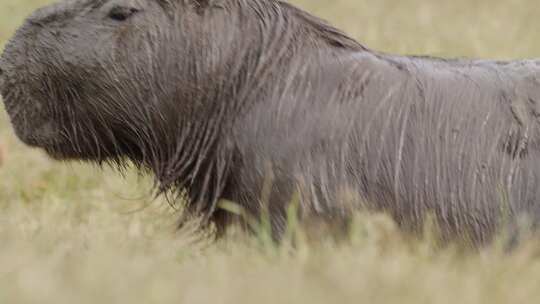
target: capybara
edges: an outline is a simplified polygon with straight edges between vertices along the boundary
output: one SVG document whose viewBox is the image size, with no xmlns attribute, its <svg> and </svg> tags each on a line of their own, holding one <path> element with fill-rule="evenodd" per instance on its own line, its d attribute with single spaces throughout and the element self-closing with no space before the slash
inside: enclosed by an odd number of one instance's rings
<svg viewBox="0 0 540 304">
<path fill-rule="evenodd" d="M 478 245 L 491 240 L 497 232 L 527 223 L 531 230 L 540 222 L 540 61 L 528 60 L 507 62 L 390 55 L 367 48 L 325 22 L 280 0 L 71 0 L 39 9 L 24 22 L 6 47 L 0 61 L 0 89 L 17 136 L 28 145 L 41 148 L 56 159 L 77 159 L 122 166 L 129 162 L 154 174 L 159 192 L 171 194 L 176 202 L 185 202 L 185 213 L 203 218 L 203 223 L 215 224 L 219 231 L 248 216 L 240 217 L 219 206 L 222 201 L 233 201 L 252 219 L 267 215 L 276 238 L 286 229 L 289 205 L 295 203 L 301 220 L 345 223 L 357 209 L 388 213 L 405 230 L 417 231 L 428 215 L 435 219 L 443 236 L 467 239 Z"/>
</svg>

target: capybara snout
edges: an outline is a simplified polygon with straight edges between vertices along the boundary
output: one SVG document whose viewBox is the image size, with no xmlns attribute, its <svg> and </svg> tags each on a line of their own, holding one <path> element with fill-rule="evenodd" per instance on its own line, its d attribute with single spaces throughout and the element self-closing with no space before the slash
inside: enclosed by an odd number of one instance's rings
<svg viewBox="0 0 540 304">
<path fill-rule="evenodd" d="M 136 74 L 142 70 L 152 74 L 157 67 L 151 65 L 148 55 L 156 32 L 149 29 L 153 26 L 144 18 L 158 19 L 165 12 L 156 1 L 115 1 L 63 1 L 38 10 L 28 18 L 7 45 L 2 56 L 4 75 L 1 90 L 6 107 L 17 135 L 27 144 L 43 148 L 51 155 L 58 158 L 106 159 L 118 155 L 118 147 L 130 145 L 129 139 L 123 140 L 123 132 L 129 132 L 113 121 L 126 116 L 124 112 L 129 108 L 122 100 L 146 100 L 139 88 L 149 84 L 153 79 Z M 104 87 L 109 88 L 105 94 Z M 163 23 L 169 22 L 162 18 Z"/>
</svg>

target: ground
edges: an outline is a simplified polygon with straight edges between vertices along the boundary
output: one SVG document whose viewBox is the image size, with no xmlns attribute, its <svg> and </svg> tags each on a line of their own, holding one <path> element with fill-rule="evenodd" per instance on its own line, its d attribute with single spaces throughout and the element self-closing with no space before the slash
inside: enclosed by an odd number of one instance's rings
<svg viewBox="0 0 540 304">
<path fill-rule="evenodd" d="M 287 243 L 277 247 L 265 241 L 264 235 L 252 238 L 230 237 L 214 243 L 187 230 L 175 231 L 177 214 L 162 198 L 154 200 L 151 195 L 151 179 L 128 171 L 121 175 L 110 169 L 105 170 L 84 164 L 55 162 L 40 152 L 26 147 L 17 141 L 0 106 L 0 144 L 5 159 L 0 171 L 0 303 L 311 303 L 491 303 L 540 303 L 540 244 L 530 242 L 510 253 L 505 253 L 497 244 L 475 251 L 454 246 L 438 247 L 429 238 L 413 241 L 400 234 L 388 219 L 380 216 L 360 216 L 350 241 L 337 244 L 323 239 L 316 244 L 299 241 L 293 250 Z M 327 19 L 373 49 L 402 54 L 421 54 L 456 57 L 484 57 L 502 59 L 537 57 L 540 53 L 540 6 L 534 0 L 464 0 L 444 1 L 422 0 L 296 0 L 295 3 Z M 51 1 L 39 0 L 0 0 L 0 48 L 27 14 L 37 7 Z"/>
</svg>

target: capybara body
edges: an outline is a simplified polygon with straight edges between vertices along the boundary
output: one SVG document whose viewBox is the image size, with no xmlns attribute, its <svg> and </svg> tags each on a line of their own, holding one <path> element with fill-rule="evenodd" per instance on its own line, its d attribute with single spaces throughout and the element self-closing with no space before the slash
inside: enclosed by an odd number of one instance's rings
<svg viewBox="0 0 540 304">
<path fill-rule="evenodd" d="M 322 21 L 280 0 L 79 0 L 62 2 L 34 12 L 12 38 L 0 59 L 0 89 L 17 136 L 27 144 L 42 148 L 57 159 L 77 159 L 122 165 L 128 160 L 155 174 L 159 191 L 176 193 L 178 201 L 186 194 L 186 213 L 199 216 L 221 229 L 241 218 L 219 207 L 220 200 L 236 202 L 251 218 L 267 214 L 277 237 L 286 226 L 288 205 L 297 202 L 300 219 L 345 223 L 356 210 L 386 211 L 405 229 L 418 229 L 427 215 L 433 215 L 444 236 L 470 239 L 478 245 L 490 240 L 500 229 L 515 229 L 521 221 L 534 228 L 540 220 L 540 105 L 539 62 L 534 60 L 506 62 L 479 60 L 449 60 L 425 57 L 393 56 L 368 49 Z"/>
</svg>

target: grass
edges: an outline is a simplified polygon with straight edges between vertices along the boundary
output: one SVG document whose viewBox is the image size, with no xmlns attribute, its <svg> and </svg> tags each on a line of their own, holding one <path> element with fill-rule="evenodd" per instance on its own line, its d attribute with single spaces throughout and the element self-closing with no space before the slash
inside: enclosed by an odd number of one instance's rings
<svg viewBox="0 0 540 304">
<path fill-rule="evenodd" d="M 281 247 L 262 244 L 255 239 L 234 236 L 213 244 L 190 230 L 175 232 L 176 214 L 162 199 L 152 200 L 148 195 L 151 184 L 148 178 L 127 171 L 125 178 L 109 169 L 102 170 L 86 164 L 53 162 L 39 151 L 26 148 L 14 138 L 6 116 L 0 110 L 0 145 L 5 151 L 5 163 L 0 169 L 0 303 L 311 303 L 540 303 L 540 289 L 537 284 L 540 274 L 540 244 L 532 242 L 507 255 L 495 245 L 473 253 L 452 245 L 441 250 L 428 240 L 412 241 L 403 237 L 385 217 L 362 217 L 349 242 L 337 245 L 327 239 L 313 245 L 301 241 L 294 251 L 286 244 Z M 540 6 L 533 0 L 480 0 L 476 1 L 380 0 L 296 0 L 297 4 L 330 20 L 372 48 L 397 53 L 506 58 L 536 57 L 540 53 Z M 0 46 L 9 37 L 27 14 L 47 0 L 0 0 Z"/>
</svg>

